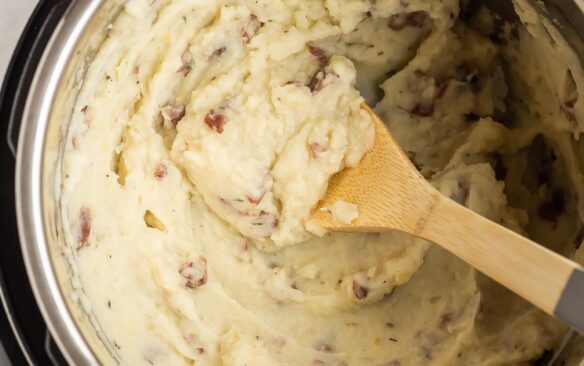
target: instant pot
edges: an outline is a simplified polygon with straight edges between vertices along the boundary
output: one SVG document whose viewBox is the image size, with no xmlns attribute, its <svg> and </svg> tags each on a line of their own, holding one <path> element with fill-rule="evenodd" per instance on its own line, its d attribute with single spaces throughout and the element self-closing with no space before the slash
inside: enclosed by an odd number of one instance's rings
<svg viewBox="0 0 584 366">
<path fill-rule="evenodd" d="M 72 0 L 60 0 L 58 1 L 42 1 L 37 5 L 20 37 L 5 75 L 0 96 L 0 132 L 2 139 L 0 143 L 0 168 L 4 172 L 0 189 L 0 221 L 1 225 L 0 246 L 0 298 L 3 308 L 0 312 L 0 341 L 12 365 L 34 364 L 39 365 L 67 365 L 42 316 L 27 276 L 17 231 L 15 204 L 15 162 L 18 137 L 25 101 L 37 66 L 51 36 Z"/>
<path fill-rule="evenodd" d="M 0 340 L 13 364 L 63 365 L 68 363 L 83 365 L 119 362 L 92 315 L 90 307 L 79 300 L 83 291 L 75 280 L 76 268 L 59 236 L 58 187 L 53 173 L 59 169 L 58 161 L 61 132 L 66 128 L 76 94 L 83 79 L 85 70 L 123 5 L 123 0 L 49 0 L 40 2 L 31 16 L 14 53 L 0 93 L 0 112 L 2 141 L 0 145 L 0 161 L 4 178 L 1 187 L 1 193 L 0 294 L 3 310 L 0 314 Z M 584 58 L 584 0 L 549 0 L 541 8 L 539 16 L 553 19 L 558 29 L 580 56 Z M 507 0 L 482 1 L 506 20 L 514 21 L 511 2 Z M 538 365 L 561 364 L 561 349 L 548 352 L 538 361 Z M 465 11 L 470 11 L 482 2 L 461 0 Z"/>
</svg>

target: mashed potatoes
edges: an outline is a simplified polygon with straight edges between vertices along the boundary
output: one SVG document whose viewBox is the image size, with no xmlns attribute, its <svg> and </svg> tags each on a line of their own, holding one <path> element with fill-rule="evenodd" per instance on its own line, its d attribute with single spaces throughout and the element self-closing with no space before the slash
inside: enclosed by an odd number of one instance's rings
<svg viewBox="0 0 584 366">
<path fill-rule="evenodd" d="M 522 364 L 536 359 L 559 343 L 567 328 L 483 276 L 442 249 L 400 233 L 314 235 L 307 220 L 334 173 L 357 164 L 375 140 L 371 117 L 359 108 L 364 96 L 375 108 L 417 167 L 441 192 L 490 219 L 563 252 L 572 253 L 581 241 L 580 201 L 582 186 L 579 137 L 584 119 L 578 88 L 581 84 L 579 66 L 552 57 L 554 50 L 534 36 L 538 29 L 503 26 L 483 9 L 471 15 L 461 13 L 458 0 L 428 1 L 164 1 L 130 0 L 114 23 L 89 68 L 76 103 L 63 158 L 61 202 L 67 242 L 74 248 L 81 288 L 111 351 L 121 363 L 165 365 L 481 365 Z M 523 12 L 527 24 L 534 14 Z"/>
</svg>

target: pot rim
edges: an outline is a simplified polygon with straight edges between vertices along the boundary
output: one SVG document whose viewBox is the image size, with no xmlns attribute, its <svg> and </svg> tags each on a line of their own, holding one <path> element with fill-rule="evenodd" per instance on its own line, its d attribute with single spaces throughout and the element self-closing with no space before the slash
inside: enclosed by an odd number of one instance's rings
<svg viewBox="0 0 584 366">
<path fill-rule="evenodd" d="M 103 4 L 103 0 L 78 0 L 72 2 L 57 25 L 43 53 L 31 84 L 23 112 L 16 161 L 15 187 L 16 213 L 21 246 L 27 273 L 36 301 L 52 335 L 67 362 L 73 364 L 94 365 L 99 364 L 96 356 L 83 335 L 74 318 L 58 281 L 48 244 L 44 215 L 43 192 L 43 184 L 51 184 L 44 180 L 43 161 L 46 144 L 46 133 L 54 99 L 63 78 L 63 72 L 67 66 L 78 42 L 98 9 Z"/>
</svg>

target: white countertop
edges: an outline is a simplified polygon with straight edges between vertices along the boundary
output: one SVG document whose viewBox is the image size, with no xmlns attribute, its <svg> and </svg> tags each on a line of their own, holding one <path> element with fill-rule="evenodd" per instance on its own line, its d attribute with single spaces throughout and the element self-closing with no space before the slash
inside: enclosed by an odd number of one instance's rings
<svg viewBox="0 0 584 366">
<path fill-rule="evenodd" d="M 0 80 L 2 80 L 4 76 L 5 70 L 8 65 L 12 52 L 25 25 L 37 1 L 35 0 L 0 0 L 0 34 L 2 35 L 0 38 Z"/>
<path fill-rule="evenodd" d="M 37 1 L 35 0 L 0 0 L 0 80 L 3 80 L 5 72 L 11 57 L 13 50 L 26 23 Z M 0 342 L 0 366 L 11 365 L 1 344 Z M 4 310 L 0 308 L 0 312 Z"/>
</svg>

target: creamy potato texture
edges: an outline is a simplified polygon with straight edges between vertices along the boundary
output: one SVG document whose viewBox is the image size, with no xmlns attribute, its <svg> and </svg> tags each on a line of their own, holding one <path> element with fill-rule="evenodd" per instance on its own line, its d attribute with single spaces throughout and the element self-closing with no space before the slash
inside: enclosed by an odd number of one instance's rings
<svg viewBox="0 0 584 366">
<path fill-rule="evenodd" d="M 326 190 L 329 177 L 346 167 L 355 166 L 374 142 L 374 130 L 369 114 L 359 109 L 364 97 L 374 107 L 417 167 L 441 192 L 494 221 L 570 255 L 581 242 L 580 201 L 582 186 L 579 137 L 584 119 L 578 92 L 581 82 L 579 66 L 552 58 L 555 50 L 541 47 L 536 27 L 508 27 L 482 9 L 469 15 L 459 9 L 459 0 L 427 1 L 162 1 L 130 0 L 116 19 L 85 76 L 66 136 L 62 168 L 61 205 L 67 242 L 73 247 L 80 291 L 118 362 L 133 365 L 481 365 L 528 364 L 559 343 L 567 329 L 437 246 L 400 233 L 366 234 L 324 233 L 309 223 L 309 214 Z M 359 209 L 351 206 L 338 208 L 341 219 L 353 219 Z M 522 18 L 527 24 L 534 14 L 524 11 Z"/>
</svg>

